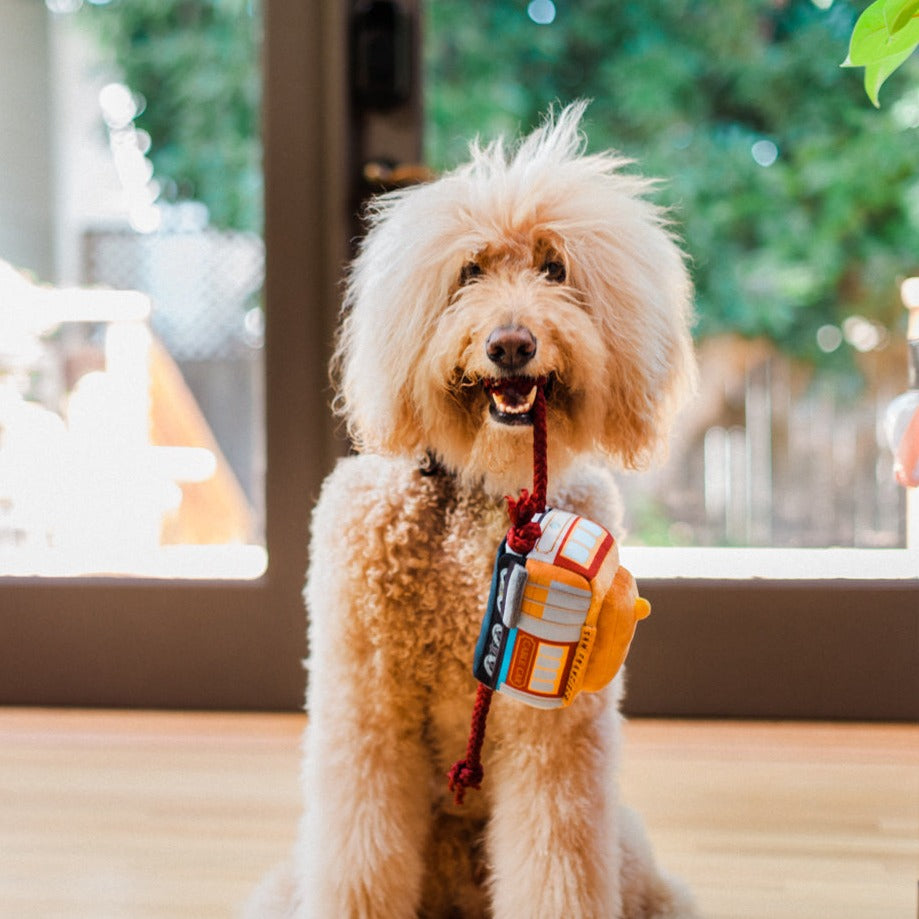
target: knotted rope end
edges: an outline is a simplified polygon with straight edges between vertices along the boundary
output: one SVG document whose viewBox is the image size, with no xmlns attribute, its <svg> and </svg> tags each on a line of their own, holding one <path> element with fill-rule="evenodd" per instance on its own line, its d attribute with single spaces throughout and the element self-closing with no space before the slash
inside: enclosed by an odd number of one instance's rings
<svg viewBox="0 0 919 919">
<path fill-rule="evenodd" d="M 484 741 L 485 725 L 493 694 L 493 690 L 481 682 L 477 688 L 476 698 L 473 708 L 470 733 L 465 758 L 456 762 L 447 773 L 449 790 L 454 793 L 454 800 L 457 805 L 463 805 L 465 791 L 469 788 L 480 789 L 484 776 L 484 769 L 481 763 L 481 752 Z"/>
<path fill-rule="evenodd" d="M 463 805 L 466 790 L 470 788 L 480 790 L 484 775 L 484 769 L 480 763 L 470 767 L 465 760 L 460 760 L 453 765 L 448 773 L 448 788 L 454 795 L 454 802 L 458 805 Z"/>
</svg>

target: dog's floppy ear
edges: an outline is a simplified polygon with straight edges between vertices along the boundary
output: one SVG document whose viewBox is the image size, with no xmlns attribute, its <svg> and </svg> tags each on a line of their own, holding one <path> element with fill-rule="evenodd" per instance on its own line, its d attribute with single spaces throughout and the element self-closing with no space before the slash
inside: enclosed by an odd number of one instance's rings
<svg viewBox="0 0 919 919">
<path fill-rule="evenodd" d="M 673 414 L 695 384 L 696 368 L 690 331 L 692 320 L 692 287 L 683 252 L 666 226 L 662 212 L 645 200 L 631 196 L 618 204 L 616 225 L 611 232 L 597 233 L 593 239 L 582 241 L 581 252 L 574 260 L 587 259 L 587 270 L 580 272 L 579 284 L 607 342 L 608 360 L 600 372 L 608 392 L 606 414 L 596 440 L 600 449 L 617 457 L 629 468 L 642 467 L 666 439 Z"/>
<path fill-rule="evenodd" d="M 358 314 L 352 311 L 343 318 L 332 363 L 332 378 L 336 391 L 332 409 L 346 422 L 348 434 L 358 451 L 392 454 L 405 452 L 420 453 L 423 449 L 420 427 L 413 411 L 407 383 L 385 377 L 384 365 L 386 361 L 381 349 L 374 348 L 370 329 L 360 321 Z"/>
<path fill-rule="evenodd" d="M 341 324 L 332 365 L 332 377 L 337 392 L 333 408 L 347 423 L 348 431 L 359 450 L 412 456 L 426 449 L 424 430 L 412 394 L 413 375 L 430 332 L 431 304 L 445 303 L 450 291 L 436 252 L 425 251 L 432 246 L 425 219 L 414 219 L 429 187 L 415 186 L 376 198 L 368 213 L 370 228 L 349 271 Z"/>
</svg>

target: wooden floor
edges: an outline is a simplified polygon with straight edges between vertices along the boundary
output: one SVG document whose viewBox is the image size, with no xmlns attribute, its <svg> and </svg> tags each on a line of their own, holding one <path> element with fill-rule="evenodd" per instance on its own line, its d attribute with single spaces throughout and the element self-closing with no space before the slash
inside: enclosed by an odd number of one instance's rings
<svg viewBox="0 0 919 919">
<path fill-rule="evenodd" d="M 201 919 L 232 916 L 260 875 L 284 855 L 293 838 L 298 812 L 298 738 L 304 719 L 294 715 L 158 714 L 0 709 L 0 918 L 5 919 Z M 919 874 L 919 727 L 636 721 L 628 726 L 623 782 L 627 799 L 643 812 L 661 861 L 692 884 L 705 916 L 722 919 L 916 919 Z"/>
</svg>

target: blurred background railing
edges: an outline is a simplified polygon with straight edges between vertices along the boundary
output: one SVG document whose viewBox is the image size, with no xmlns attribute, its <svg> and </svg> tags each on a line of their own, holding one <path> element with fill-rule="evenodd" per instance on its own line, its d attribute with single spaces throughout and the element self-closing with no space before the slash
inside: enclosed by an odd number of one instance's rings
<svg viewBox="0 0 919 919">
<path fill-rule="evenodd" d="M 848 392 L 844 381 L 815 373 L 812 367 L 784 355 L 766 343 L 719 337 L 701 343 L 702 381 L 699 396 L 681 416 L 666 463 L 658 470 L 623 478 L 632 542 L 655 545 L 895 548 L 906 544 L 906 493 L 894 482 L 883 426 L 886 407 L 902 386 L 905 349 L 901 343 L 863 361 L 868 384 L 862 392 Z"/>
</svg>

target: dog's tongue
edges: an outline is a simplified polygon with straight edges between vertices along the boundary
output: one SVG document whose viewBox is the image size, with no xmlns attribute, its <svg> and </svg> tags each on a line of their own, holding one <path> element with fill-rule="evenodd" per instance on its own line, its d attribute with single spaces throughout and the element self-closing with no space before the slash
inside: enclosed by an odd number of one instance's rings
<svg viewBox="0 0 919 919">
<path fill-rule="evenodd" d="M 535 381 L 531 378 L 525 377 L 512 377 L 494 381 L 492 388 L 502 392 L 506 397 L 513 398 L 523 398 L 527 396 L 535 385 Z"/>
</svg>

